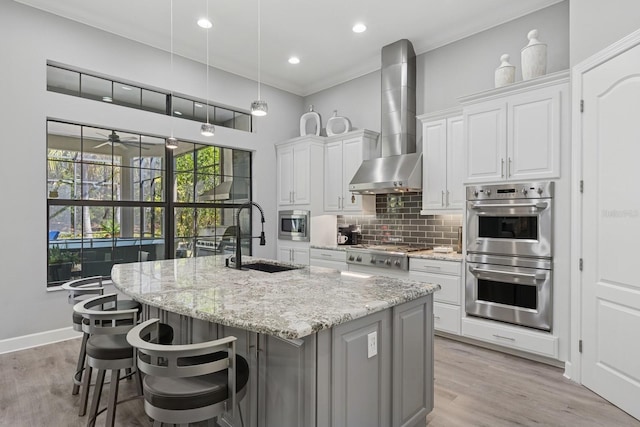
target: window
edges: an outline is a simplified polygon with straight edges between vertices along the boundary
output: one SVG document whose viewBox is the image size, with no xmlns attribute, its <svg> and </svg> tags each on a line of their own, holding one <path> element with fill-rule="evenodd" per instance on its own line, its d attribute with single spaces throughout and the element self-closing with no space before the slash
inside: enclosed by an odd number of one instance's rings
<svg viewBox="0 0 640 427">
<path fill-rule="evenodd" d="M 192 99 L 182 96 L 177 96 L 163 91 L 145 88 L 137 85 L 125 83 L 105 77 L 100 77 L 59 65 L 47 64 L 47 90 L 97 101 L 111 103 L 131 108 L 140 109 L 166 115 L 171 115 L 184 119 L 202 122 L 207 120 L 207 104 L 210 123 L 221 126 L 243 131 L 252 132 L 252 118 L 250 114 L 215 105 L 204 100 Z"/>
<path fill-rule="evenodd" d="M 235 212 L 240 204 L 251 199 L 251 154 L 245 151 L 190 143 L 181 141 L 176 151 L 166 150 L 164 138 L 48 120 L 47 131 L 48 286 L 54 286 L 71 279 L 96 275 L 109 276 L 112 266 L 117 263 L 230 253 L 235 249 Z M 240 219 L 244 232 L 242 242 L 244 253 L 250 253 L 250 213 L 246 209 Z"/>
</svg>

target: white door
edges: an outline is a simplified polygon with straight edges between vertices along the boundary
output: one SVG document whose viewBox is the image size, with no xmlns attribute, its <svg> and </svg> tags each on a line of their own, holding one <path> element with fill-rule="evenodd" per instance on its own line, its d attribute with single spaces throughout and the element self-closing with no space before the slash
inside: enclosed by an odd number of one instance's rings
<svg viewBox="0 0 640 427">
<path fill-rule="evenodd" d="M 293 204 L 293 175 L 294 155 L 293 146 L 277 147 L 277 189 L 278 205 L 283 206 Z"/>
<path fill-rule="evenodd" d="M 423 124 L 423 182 L 422 209 L 443 209 L 445 206 L 445 193 L 447 185 L 446 181 L 447 155 L 447 123 L 446 118 L 432 122 Z"/>
<path fill-rule="evenodd" d="M 341 190 L 342 198 L 342 209 L 345 211 L 362 211 L 362 196 L 349 191 L 349 183 L 353 178 L 363 161 L 363 140 L 360 136 L 356 138 L 348 139 L 343 141 L 343 146 L 342 150 L 343 162 Z"/>
<path fill-rule="evenodd" d="M 582 256 L 584 263 L 582 279 L 582 383 L 633 416 L 640 419 L 640 284 L 638 243 L 640 239 L 640 168 L 638 164 L 640 157 L 640 46 L 636 46 L 583 74 L 583 89 L 584 111 L 579 119 L 582 123 L 582 139 L 584 191 L 583 195 Z"/>
<path fill-rule="evenodd" d="M 447 122 L 447 180 L 447 207 L 450 209 L 463 209 L 466 197 L 464 184 L 463 184 L 466 174 L 464 159 L 464 128 L 462 116 L 448 119 Z"/>
<path fill-rule="evenodd" d="M 506 143 L 506 114 L 507 110 L 506 103 L 502 102 L 488 102 L 465 108 L 463 112 L 466 154 L 466 165 L 467 175 L 466 182 L 470 183 L 479 182 L 493 182 L 505 179 Z"/>
<path fill-rule="evenodd" d="M 342 141 L 327 143 L 324 148 L 325 159 L 324 172 L 324 210 L 328 212 L 336 212 L 341 210 L 342 195 L 342 181 L 343 159 Z"/>
<path fill-rule="evenodd" d="M 293 196 L 294 204 L 300 205 L 309 204 L 310 202 L 309 184 L 310 170 L 310 155 L 311 149 L 309 143 L 300 143 L 295 145 L 294 145 L 293 168 Z"/>
</svg>

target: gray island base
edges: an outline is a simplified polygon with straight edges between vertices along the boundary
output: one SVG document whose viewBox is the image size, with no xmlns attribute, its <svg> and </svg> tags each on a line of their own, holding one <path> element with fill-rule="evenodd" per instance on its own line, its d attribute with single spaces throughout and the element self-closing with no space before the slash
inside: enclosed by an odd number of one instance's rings
<svg viewBox="0 0 640 427">
<path fill-rule="evenodd" d="M 425 417 L 433 408 L 433 293 L 439 289 L 439 285 L 407 280 L 349 274 L 326 268 L 303 266 L 297 269 L 275 273 L 227 268 L 223 257 L 206 257 L 114 265 L 112 273 L 113 282 L 120 291 L 144 304 L 144 317 L 157 317 L 173 326 L 180 342 L 195 342 L 232 335 L 238 338 L 237 351 L 249 361 L 250 377 L 247 393 L 240 405 L 245 426 L 260 427 L 282 426 L 327 427 L 392 427 L 425 425 Z M 243 256 L 243 263 L 272 261 Z"/>
</svg>

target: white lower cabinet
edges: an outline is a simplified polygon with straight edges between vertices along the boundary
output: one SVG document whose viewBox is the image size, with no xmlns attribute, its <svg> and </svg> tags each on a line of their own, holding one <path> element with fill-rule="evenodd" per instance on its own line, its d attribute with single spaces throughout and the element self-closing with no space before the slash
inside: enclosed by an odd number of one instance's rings
<svg viewBox="0 0 640 427">
<path fill-rule="evenodd" d="M 309 265 L 310 261 L 309 250 L 309 244 L 307 243 L 292 242 L 282 243 L 283 241 L 279 240 L 277 252 L 278 254 L 278 261 L 299 264 Z"/>
<path fill-rule="evenodd" d="M 469 317 L 462 319 L 462 332 L 463 336 L 522 351 L 556 359 L 558 358 L 558 337 L 553 336 L 546 332 L 538 331 L 532 329 L 479 319 Z"/>
<path fill-rule="evenodd" d="M 317 248 L 310 248 L 310 265 L 313 266 L 323 267 L 336 269 L 342 271 L 348 271 L 348 266 L 346 262 L 346 252 L 342 250 L 321 249 Z"/>
<path fill-rule="evenodd" d="M 439 284 L 442 288 L 434 294 L 434 330 L 457 335 L 461 335 L 461 320 L 462 316 L 461 303 L 461 290 L 462 286 L 461 277 L 461 270 L 462 262 L 458 261 L 449 261 L 415 258 L 411 257 L 409 262 L 410 274 L 410 278 L 414 280 L 418 280 L 426 282 Z"/>
<path fill-rule="evenodd" d="M 436 330 L 458 335 L 461 335 L 461 328 L 460 324 L 461 316 L 461 310 L 460 306 L 449 304 L 434 302 L 434 327 Z"/>
</svg>

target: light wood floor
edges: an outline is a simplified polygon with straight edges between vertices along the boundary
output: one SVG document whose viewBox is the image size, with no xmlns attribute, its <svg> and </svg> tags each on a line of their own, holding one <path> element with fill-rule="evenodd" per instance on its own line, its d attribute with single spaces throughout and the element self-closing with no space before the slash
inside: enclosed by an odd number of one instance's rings
<svg viewBox="0 0 640 427">
<path fill-rule="evenodd" d="M 435 409 L 427 418 L 427 427 L 457 426 L 577 426 L 629 426 L 640 427 L 639 422 L 590 391 L 562 377 L 562 371 L 557 368 L 442 338 L 435 337 Z M 63 342 L 12 353 L 0 355 L 0 426 L 22 427 L 33 426 L 74 427 L 86 425 L 86 417 L 77 417 L 78 396 L 71 396 L 70 377 L 75 365 L 80 340 L 71 340 Z M 139 399 L 134 399 L 120 404 L 117 410 L 117 426 L 150 426 Z M 134 396 L 134 384 L 131 380 L 122 385 L 119 393 L 121 399 Z M 104 425 L 104 414 L 98 417 L 97 426 Z"/>
</svg>

